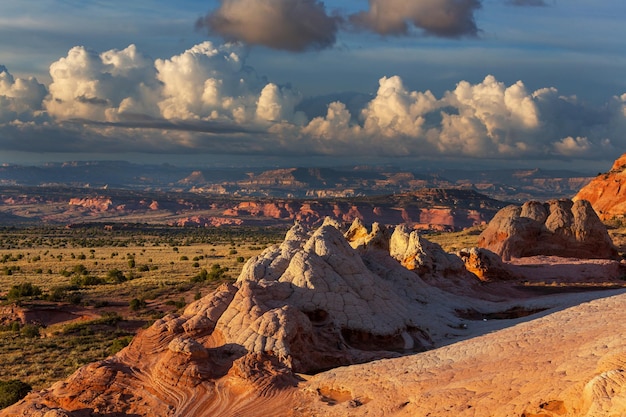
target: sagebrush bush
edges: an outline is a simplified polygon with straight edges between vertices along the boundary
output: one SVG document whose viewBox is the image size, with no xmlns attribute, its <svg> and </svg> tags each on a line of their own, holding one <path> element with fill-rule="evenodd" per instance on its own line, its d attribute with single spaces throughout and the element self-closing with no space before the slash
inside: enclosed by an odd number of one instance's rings
<svg viewBox="0 0 626 417">
<path fill-rule="evenodd" d="M 13 379 L 15 380 L 4 381 L 0 381 L 0 409 L 5 408 L 15 403 L 25 397 L 32 389 L 30 385 L 21 381 Z"/>
</svg>

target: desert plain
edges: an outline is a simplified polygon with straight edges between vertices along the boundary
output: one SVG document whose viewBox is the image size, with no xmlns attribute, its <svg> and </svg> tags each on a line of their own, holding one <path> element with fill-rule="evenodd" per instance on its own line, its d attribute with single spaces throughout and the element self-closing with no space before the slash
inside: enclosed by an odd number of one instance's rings
<svg viewBox="0 0 626 417">
<path fill-rule="evenodd" d="M 36 388 L 22 400 L 0 412 L 4 416 L 384 416 L 617 416 L 625 414 L 626 343 L 623 338 L 626 265 L 621 256 L 626 248 L 622 223 L 616 218 L 600 220 L 589 201 L 562 199 L 504 207 L 490 222 L 453 233 L 423 230 L 405 225 L 364 224 L 358 217 L 351 224 L 330 218 L 316 224 L 295 223 L 289 230 L 273 228 L 181 228 L 173 237 L 154 226 L 125 226 L 52 229 L 45 239 L 12 229 L 5 231 L 3 293 L 5 298 L 3 334 L 4 378 L 18 377 Z"/>
</svg>

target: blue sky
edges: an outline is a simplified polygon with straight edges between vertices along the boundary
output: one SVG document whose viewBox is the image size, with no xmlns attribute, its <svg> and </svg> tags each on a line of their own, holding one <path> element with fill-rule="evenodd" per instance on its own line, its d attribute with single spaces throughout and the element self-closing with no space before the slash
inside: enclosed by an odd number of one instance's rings
<svg viewBox="0 0 626 417">
<path fill-rule="evenodd" d="M 469 167 L 511 166 L 580 167 L 591 170 L 608 169 L 612 160 L 626 151 L 626 1 L 547 0 L 537 7 L 536 1 L 479 0 L 358 0 L 321 2 L 314 0 L 131 1 L 23 0 L 0 4 L 0 162 L 32 163 L 55 160 L 116 159 L 202 164 L 223 163 L 258 165 L 268 161 L 275 165 L 392 162 L 406 165 L 464 163 Z M 441 10 L 454 10 L 454 18 L 442 17 Z"/>
</svg>

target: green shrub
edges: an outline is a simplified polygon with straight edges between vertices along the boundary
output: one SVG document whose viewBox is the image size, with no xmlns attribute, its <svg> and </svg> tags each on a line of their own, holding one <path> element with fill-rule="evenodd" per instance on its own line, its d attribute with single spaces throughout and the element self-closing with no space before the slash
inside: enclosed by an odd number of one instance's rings
<svg viewBox="0 0 626 417">
<path fill-rule="evenodd" d="M 32 324 L 26 324 L 21 328 L 20 333 L 23 337 L 30 338 L 35 338 L 40 336 L 40 327 Z"/>
<path fill-rule="evenodd" d="M 198 283 L 206 281 L 208 278 L 208 273 L 206 269 L 202 269 L 198 274 L 191 278 L 191 282 L 196 283 Z"/>
<path fill-rule="evenodd" d="M 90 275 L 86 275 L 82 276 L 75 276 L 70 280 L 70 284 L 74 286 L 92 286 L 104 284 L 106 282 L 101 278 Z"/>
<path fill-rule="evenodd" d="M 184 299 L 182 298 L 178 299 L 180 300 L 174 302 L 174 306 L 178 309 L 185 307 L 186 303 Z"/>
<path fill-rule="evenodd" d="M 114 283 L 120 283 L 126 281 L 126 278 L 123 272 L 115 268 L 110 270 L 107 273 L 107 278 L 106 276 L 107 281 Z"/>
<path fill-rule="evenodd" d="M 137 311 L 141 309 L 146 307 L 146 303 L 144 299 L 133 298 L 129 303 L 130 309 L 133 311 Z"/>
<path fill-rule="evenodd" d="M 5 408 L 17 402 L 26 396 L 33 388 L 28 384 L 18 380 L 10 380 L 8 381 L 0 381 L 0 409 Z"/>
<path fill-rule="evenodd" d="M 209 271 L 203 269 L 195 276 L 191 278 L 191 282 L 198 283 L 208 281 L 216 281 L 225 278 L 225 273 L 229 271 L 228 267 L 222 267 L 218 264 L 213 264 Z"/>
<path fill-rule="evenodd" d="M 76 292 L 71 292 L 73 293 L 70 293 L 67 299 L 71 304 L 78 305 L 80 304 L 82 300 L 82 296 L 80 293 Z"/>
<path fill-rule="evenodd" d="M 72 272 L 77 275 L 87 275 L 88 273 L 88 271 L 86 267 L 82 264 L 78 264 L 73 267 L 73 271 Z"/>
<path fill-rule="evenodd" d="M 125 347 L 129 345 L 133 338 L 133 336 L 124 336 L 124 337 L 117 339 L 114 340 L 109 350 L 110 354 L 115 354 L 122 350 Z"/>
<path fill-rule="evenodd" d="M 18 300 L 22 298 L 29 297 L 36 297 L 42 295 L 42 290 L 37 286 L 29 282 L 26 282 L 21 284 L 12 286 L 7 295 L 8 300 Z"/>
</svg>

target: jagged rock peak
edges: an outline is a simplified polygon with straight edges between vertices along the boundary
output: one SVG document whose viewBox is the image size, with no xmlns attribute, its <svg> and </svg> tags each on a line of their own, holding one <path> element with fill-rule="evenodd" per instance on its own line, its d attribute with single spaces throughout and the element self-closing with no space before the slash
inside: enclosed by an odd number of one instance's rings
<svg viewBox="0 0 626 417">
<path fill-rule="evenodd" d="M 623 219 L 626 215 L 626 154 L 622 154 L 614 163 L 610 171 L 599 175 L 581 189 L 573 199 L 574 201 L 585 200 L 589 201 L 598 215 L 602 220 Z"/>
<path fill-rule="evenodd" d="M 393 356 L 397 350 L 421 348 L 430 344 L 428 334 L 421 330 L 416 318 L 423 314 L 423 305 L 414 301 L 423 298 L 424 283 L 416 276 L 399 265 L 376 267 L 374 260 L 364 261 L 367 252 L 360 249 L 376 249 L 376 256 L 390 259 L 388 250 L 390 238 L 386 228 L 373 224 L 371 233 L 357 220 L 346 234 L 355 239 L 357 250 L 352 247 L 333 221 L 327 221 L 316 230 L 307 231 L 300 225 L 295 225 L 287 234 L 285 241 L 281 245 L 272 247 L 247 262 L 236 284 L 238 288 L 229 305 L 214 327 L 225 339 L 242 346 L 248 353 L 266 353 L 270 351 L 291 368 L 301 372 L 363 360 L 371 356 L 370 350 L 374 346 L 378 356 Z M 386 271 L 384 278 L 376 274 L 380 270 Z"/>
<path fill-rule="evenodd" d="M 353 222 L 348 230 L 344 235 L 346 239 L 353 248 L 362 250 L 373 249 L 388 251 L 389 247 L 390 233 L 388 228 L 376 222 L 372 224 L 372 229 L 370 233 L 361 220 L 357 218 Z"/>
<path fill-rule="evenodd" d="M 397 225 L 391 237 L 389 247 L 391 257 L 397 260 L 406 268 L 423 276 L 445 275 L 464 271 L 463 261 L 456 255 L 445 252 L 439 244 L 429 241 L 420 235 L 418 231 L 411 231 L 405 224 Z"/>
<path fill-rule="evenodd" d="M 478 246 L 495 252 L 505 260 L 536 255 L 547 255 L 578 258 L 596 258 L 617 259 L 618 253 L 609 236 L 605 226 L 600 220 L 589 202 L 585 200 L 577 200 L 559 199 L 542 203 L 534 201 L 525 202 L 522 206 L 508 206 L 499 211 L 479 237 Z"/>
<path fill-rule="evenodd" d="M 626 167 L 626 153 L 620 156 L 614 163 L 611 169 L 611 172 L 623 171 Z"/>
</svg>

